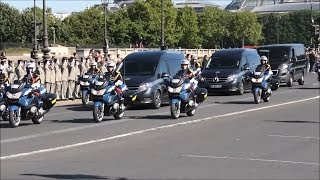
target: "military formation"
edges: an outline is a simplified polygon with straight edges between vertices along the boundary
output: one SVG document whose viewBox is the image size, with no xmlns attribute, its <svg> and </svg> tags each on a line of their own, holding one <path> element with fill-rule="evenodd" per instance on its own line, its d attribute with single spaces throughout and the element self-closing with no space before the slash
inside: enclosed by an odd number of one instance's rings
<svg viewBox="0 0 320 180">
<path fill-rule="evenodd" d="M 91 50 L 87 58 L 78 58 L 76 52 L 70 57 L 63 57 L 61 60 L 53 56 L 49 60 L 45 61 L 39 61 L 36 65 L 36 73 L 39 77 L 41 86 L 45 87 L 48 93 L 52 93 L 57 95 L 57 100 L 66 100 L 70 99 L 72 100 L 77 99 L 81 97 L 80 86 L 78 82 L 78 78 L 88 72 L 98 71 L 99 75 L 104 75 L 107 71 L 107 66 L 106 68 L 107 61 L 111 61 L 115 63 L 115 67 L 122 62 L 122 58 L 118 54 L 116 59 L 112 60 L 108 54 L 106 61 L 102 56 L 100 51 Z M 1 55 L 0 76 L 0 84 L 12 84 L 16 80 L 22 80 L 27 74 L 27 65 L 30 63 L 35 63 L 34 60 L 26 61 L 28 60 L 18 60 L 16 65 L 14 61 L 12 61 L 7 59 L 4 51 Z"/>
</svg>

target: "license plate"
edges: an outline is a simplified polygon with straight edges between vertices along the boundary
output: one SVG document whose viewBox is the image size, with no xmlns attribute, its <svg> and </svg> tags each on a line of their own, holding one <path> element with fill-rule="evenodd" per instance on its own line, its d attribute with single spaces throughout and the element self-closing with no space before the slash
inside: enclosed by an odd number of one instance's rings
<svg viewBox="0 0 320 180">
<path fill-rule="evenodd" d="M 222 85 L 211 85 L 208 87 L 213 88 L 222 88 Z"/>
</svg>

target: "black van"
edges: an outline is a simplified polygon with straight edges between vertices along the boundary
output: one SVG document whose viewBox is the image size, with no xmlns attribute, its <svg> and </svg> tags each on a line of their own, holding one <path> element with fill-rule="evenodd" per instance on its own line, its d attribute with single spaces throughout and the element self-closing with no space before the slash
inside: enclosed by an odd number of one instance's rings
<svg viewBox="0 0 320 180">
<path fill-rule="evenodd" d="M 280 83 L 286 83 L 288 87 L 292 86 L 294 81 L 298 81 L 299 85 L 304 85 L 304 75 L 306 71 L 307 63 L 307 59 L 305 53 L 305 48 L 303 44 L 276 44 L 272 45 L 261 46 L 257 48 L 259 55 L 263 55 L 268 57 L 272 70 L 273 74 L 273 78 L 280 80 Z"/>
<path fill-rule="evenodd" d="M 207 88 L 209 92 L 224 92 L 222 91 L 230 92 L 234 92 L 240 95 L 244 94 L 244 90 L 251 89 L 251 82 L 249 78 L 250 72 L 254 70 L 260 63 L 260 57 L 255 49 L 250 49 L 243 48 L 239 49 L 223 49 L 218 51 L 213 54 L 207 66 L 202 72 L 202 76 L 205 78 L 205 82 L 199 82 L 199 86 L 202 87 Z"/>
<path fill-rule="evenodd" d="M 167 89 L 164 80 L 169 75 L 174 75 L 180 70 L 181 62 L 185 57 L 180 52 L 167 50 L 165 51 L 151 51 L 135 52 L 130 54 L 125 57 L 123 61 L 124 63 L 121 68 L 121 72 L 124 77 L 125 82 L 129 90 L 128 90 L 127 94 L 133 94 L 137 95 L 136 99 L 133 103 L 144 104 L 148 104 L 157 109 L 160 108 L 163 102 L 168 102 L 169 100 Z"/>
</svg>

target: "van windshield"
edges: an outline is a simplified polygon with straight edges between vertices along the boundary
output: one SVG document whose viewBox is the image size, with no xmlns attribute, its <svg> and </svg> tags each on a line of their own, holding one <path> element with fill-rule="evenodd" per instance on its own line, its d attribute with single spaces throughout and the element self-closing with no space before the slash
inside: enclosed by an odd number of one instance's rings
<svg viewBox="0 0 320 180">
<path fill-rule="evenodd" d="M 213 56 L 207 68 L 211 69 L 216 68 L 222 69 L 226 68 L 235 68 L 239 67 L 240 59 L 237 57 L 220 56 Z"/>
<path fill-rule="evenodd" d="M 125 61 L 125 70 L 126 70 L 125 74 L 128 75 L 154 75 L 156 71 L 158 63 L 159 60 L 129 60 Z M 122 66 L 121 71 L 123 74 L 123 68 Z"/>
<path fill-rule="evenodd" d="M 289 55 L 290 49 L 289 47 L 270 47 L 266 48 L 258 48 L 258 53 L 260 56 L 264 56 L 268 57 L 270 63 L 271 62 L 284 62 L 288 60 L 289 59 Z"/>
</svg>

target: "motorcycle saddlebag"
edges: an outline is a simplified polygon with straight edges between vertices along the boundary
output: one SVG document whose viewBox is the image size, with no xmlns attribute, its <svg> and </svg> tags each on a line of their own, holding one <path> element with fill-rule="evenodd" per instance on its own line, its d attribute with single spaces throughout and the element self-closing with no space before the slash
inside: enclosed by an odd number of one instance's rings
<svg viewBox="0 0 320 180">
<path fill-rule="evenodd" d="M 56 103 L 56 95 L 52 93 L 47 93 L 42 96 L 43 105 L 43 109 L 46 110 L 47 110 L 53 107 Z"/>
<path fill-rule="evenodd" d="M 276 91 L 278 89 L 280 85 L 280 80 L 276 79 L 271 79 L 271 83 L 270 81 L 271 85 L 271 89 L 272 91 Z"/>
<path fill-rule="evenodd" d="M 206 99 L 207 95 L 207 89 L 205 88 L 198 88 L 195 92 L 195 93 L 197 96 L 197 103 L 201 103 L 202 102 Z"/>
</svg>

